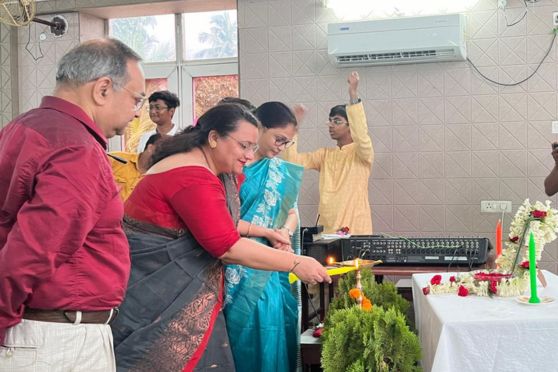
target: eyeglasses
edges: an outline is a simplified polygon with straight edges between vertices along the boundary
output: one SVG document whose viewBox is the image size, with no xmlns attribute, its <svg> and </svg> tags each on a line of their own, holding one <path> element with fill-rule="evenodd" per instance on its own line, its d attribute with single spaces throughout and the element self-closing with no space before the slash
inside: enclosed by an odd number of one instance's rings
<svg viewBox="0 0 558 372">
<path fill-rule="evenodd" d="M 259 149 L 259 145 L 245 141 L 241 141 L 230 135 L 226 135 L 231 138 L 239 144 L 245 154 L 249 154 L 250 152 L 255 153 Z"/>
<path fill-rule="evenodd" d="M 345 124 L 347 124 L 347 122 L 341 119 L 337 118 L 329 118 L 328 121 L 327 125 L 333 124 L 333 125 L 337 126 Z"/>
<path fill-rule="evenodd" d="M 153 110 L 159 112 L 170 108 L 167 106 L 161 106 L 156 104 L 154 105 L 149 105 L 149 110 L 151 111 Z"/>
<path fill-rule="evenodd" d="M 135 99 L 136 103 L 133 109 L 134 112 L 140 110 L 146 101 L 147 100 L 147 96 L 145 94 L 141 94 L 133 91 L 123 86 L 122 87 L 123 89 L 132 94 L 132 95 Z"/>
<path fill-rule="evenodd" d="M 287 148 L 293 145 L 296 142 L 293 140 L 289 140 L 288 138 L 280 136 L 274 136 L 275 140 L 275 145 L 279 147 L 283 146 L 284 144 L 285 148 Z"/>
</svg>

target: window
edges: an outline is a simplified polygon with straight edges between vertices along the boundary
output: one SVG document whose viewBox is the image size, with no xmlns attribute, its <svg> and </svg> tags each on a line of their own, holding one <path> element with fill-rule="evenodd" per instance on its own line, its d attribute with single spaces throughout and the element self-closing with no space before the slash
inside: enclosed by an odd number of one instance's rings
<svg viewBox="0 0 558 372">
<path fill-rule="evenodd" d="M 175 37 L 175 16 L 172 14 L 165 15 L 112 19 L 109 22 L 109 35 L 122 41 L 138 53 L 144 60 L 144 62 L 163 62 L 176 60 Z"/>
<path fill-rule="evenodd" d="M 189 61 L 209 59 L 228 58 L 233 58 L 238 56 L 237 47 L 238 43 L 237 36 L 237 15 L 236 10 L 221 11 L 194 13 L 183 13 L 184 36 L 184 59 Z"/>
<path fill-rule="evenodd" d="M 230 96 L 234 97 L 238 97 L 238 75 L 226 75 L 222 76 L 202 76 L 193 78 L 194 117 L 194 122 L 205 112 L 219 102 L 222 98 Z"/>
</svg>

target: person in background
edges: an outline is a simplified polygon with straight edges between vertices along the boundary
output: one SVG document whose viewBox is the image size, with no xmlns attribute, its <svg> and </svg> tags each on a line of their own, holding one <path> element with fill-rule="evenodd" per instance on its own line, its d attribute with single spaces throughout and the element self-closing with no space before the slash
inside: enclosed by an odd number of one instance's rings
<svg viewBox="0 0 558 372">
<path fill-rule="evenodd" d="M 222 174 L 240 174 L 245 164 L 253 159 L 258 146 L 258 120 L 248 111 L 238 104 L 221 104 L 210 109 L 200 117 L 196 125 L 160 143 L 153 157 L 153 164 L 126 202 L 124 224 L 131 250 L 132 272 L 126 297 L 113 328 L 117 364 L 119 371 L 137 370 L 150 371 L 235 371 L 222 311 L 223 295 L 223 264 L 238 264 L 262 270 L 293 272 L 305 282 L 314 283 L 331 280 L 324 267 L 311 257 L 298 256 L 293 253 L 267 247 L 252 240 L 240 237 L 237 227 L 240 206 L 235 186 L 224 184 L 218 176 Z"/>
<path fill-rule="evenodd" d="M 157 133 L 162 135 L 173 136 L 178 132 L 178 126 L 171 121 L 175 113 L 176 108 L 180 106 L 180 101 L 177 95 L 167 90 L 157 91 L 149 95 L 149 114 L 150 118 L 156 125 L 155 129 L 144 133 L 140 138 L 137 148 L 137 153 L 140 153 L 144 151 L 148 140 L 152 135 Z"/>
<path fill-rule="evenodd" d="M 109 158 L 115 180 L 120 188 L 120 194 L 124 202 L 130 195 L 149 167 L 152 155 L 156 147 L 156 143 L 164 137 L 157 133 L 148 138 L 144 151 L 140 153 L 122 152 L 113 152 L 109 153 Z"/>
<path fill-rule="evenodd" d="M 550 173 L 546 178 L 544 182 L 545 189 L 545 193 L 549 196 L 555 195 L 558 191 L 558 142 L 554 142 L 551 146 L 552 150 L 551 154 L 553 158 L 555 163 L 553 168 Z"/>
<path fill-rule="evenodd" d="M 359 76 L 357 72 L 351 72 L 348 78 L 349 90 L 349 105 L 337 105 L 330 110 L 328 123 L 329 133 L 332 139 L 337 142 L 337 146 L 333 148 L 321 148 L 313 152 L 305 153 L 298 153 L 296 142 L 284 152 L 284 159 L 288 161 L 303 165 L 306 169 L 313 169 L 320 172 L 319 181 L 319 223 L 323 225 L 325 233 L 334 233 L 347 226 L 351 234 L 373 234 L 371 211 L 368 194 L 368 184 L 374 157 L 374 152 L 371 139 L 368 133 L 367 123 L 362 102 L 358 95 Z M 302 112 L 300 106 L 296 110 L 301 116 Z"/>
<path fill-rule="evenodd" d="M 225 317 L 236 368 L 240 371 L 296 371 L 299 342 L 297 297 L 289 282 L 287 273 L 264 271 L 238 265 L 227 265 L 225 278 L 226 282 Z M 264 244 L 269 244 L 265 239 L 255 238 L 249 232 L 257 226 L 282 232 L 290 244 L 278 247 L 300 254 L 297 201 L 304 167 L 283 160 L 277 157 L 283 150 L 293 144 L 293 138 L 296 134 L 297 122 L 293 113 L 285 104 L 278 102 L 267 102 L 258 107 L 255 112 L 263 127 L 254 159 L 244 167 L 245 180 L 242 184 L 240 191 L 241 210 L 240 218 L 249 224 L 246 236 Z"/>
<path fill-rule="evenodd" d="M 53 95 L 44 97 L 39 108 L 21 114 L 0 131 L 0 371 L 110 372 L 116 370 L 110 325 L 124 296 L 129 275 L 130 263 L 128 243 L 122 227 L 123 207 L 106 154 L 107 138 L 122 134 L 127 124 L 138 112 L 145 100 L 144 76 L 136 53 L 120 41 L 113 39 L 89 40 L 71 50 L 61 58 L 56 75 L 56 85 Z"/>
</svg>

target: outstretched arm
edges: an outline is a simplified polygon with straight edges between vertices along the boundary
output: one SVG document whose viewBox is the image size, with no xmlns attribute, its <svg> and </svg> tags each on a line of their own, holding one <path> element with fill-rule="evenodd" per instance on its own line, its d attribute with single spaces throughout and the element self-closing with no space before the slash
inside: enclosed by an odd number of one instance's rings
<svg viewBox="0 0 558 372">
<path fill-rule="evenodd" d="M 321 148 L 312 152 L 304 153 L 298 153 L 298 147 L 299 135 L 295 136 L 293 145 L 286 149 L 285 150 L 282 155 L 284 160 L 301 165 L 307 169 L 314 169 L 320 171 L 323 162 L 325 157 L 325 149 Z M 301 104 L 296 104 L 293 109 L 299 128 L 303 121 L 307 111 L 306 107 Z"/>
<path fill-rule="evenodd" d="M 368 133 L 368 127 L 363 105 L 358 95 L 359 76 L 357 72 L 351 72 L 348 78 L 348 82 L 349 86 L 348 90 L 350 99 L 350 104 L 346 106 L 350 130 L 353 141 L 356 145 L 356 151 L 357 155 L 363 162 L 372 163 L 374 154 L 371 138 Z"/>
</svg>

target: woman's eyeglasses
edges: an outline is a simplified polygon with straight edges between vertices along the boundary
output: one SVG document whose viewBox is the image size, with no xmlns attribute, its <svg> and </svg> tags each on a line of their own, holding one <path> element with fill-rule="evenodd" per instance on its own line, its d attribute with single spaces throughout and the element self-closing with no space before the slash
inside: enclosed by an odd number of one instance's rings
<svg viewBox="0 0 558 372">
<path fill-rule="evenodd" d="M 249 154 L 250 152 L 255 153 L 259 149 L 259 145 L 245 141 L 241 141 L 230 135 L 226 135 L 231 138 L 239 144 L 239 145 L 242 149 L 244 153 L 245 154 Z"/>
<path fill-rule="evenodd" d="M 287 148 L 293 145 L 296 142 L 293 140 L 289 140 L 288 138 L 280 136 L 274 136 L 275 140 L 275 145 L 279 147 L 284 146 Z"/>
</svg>

